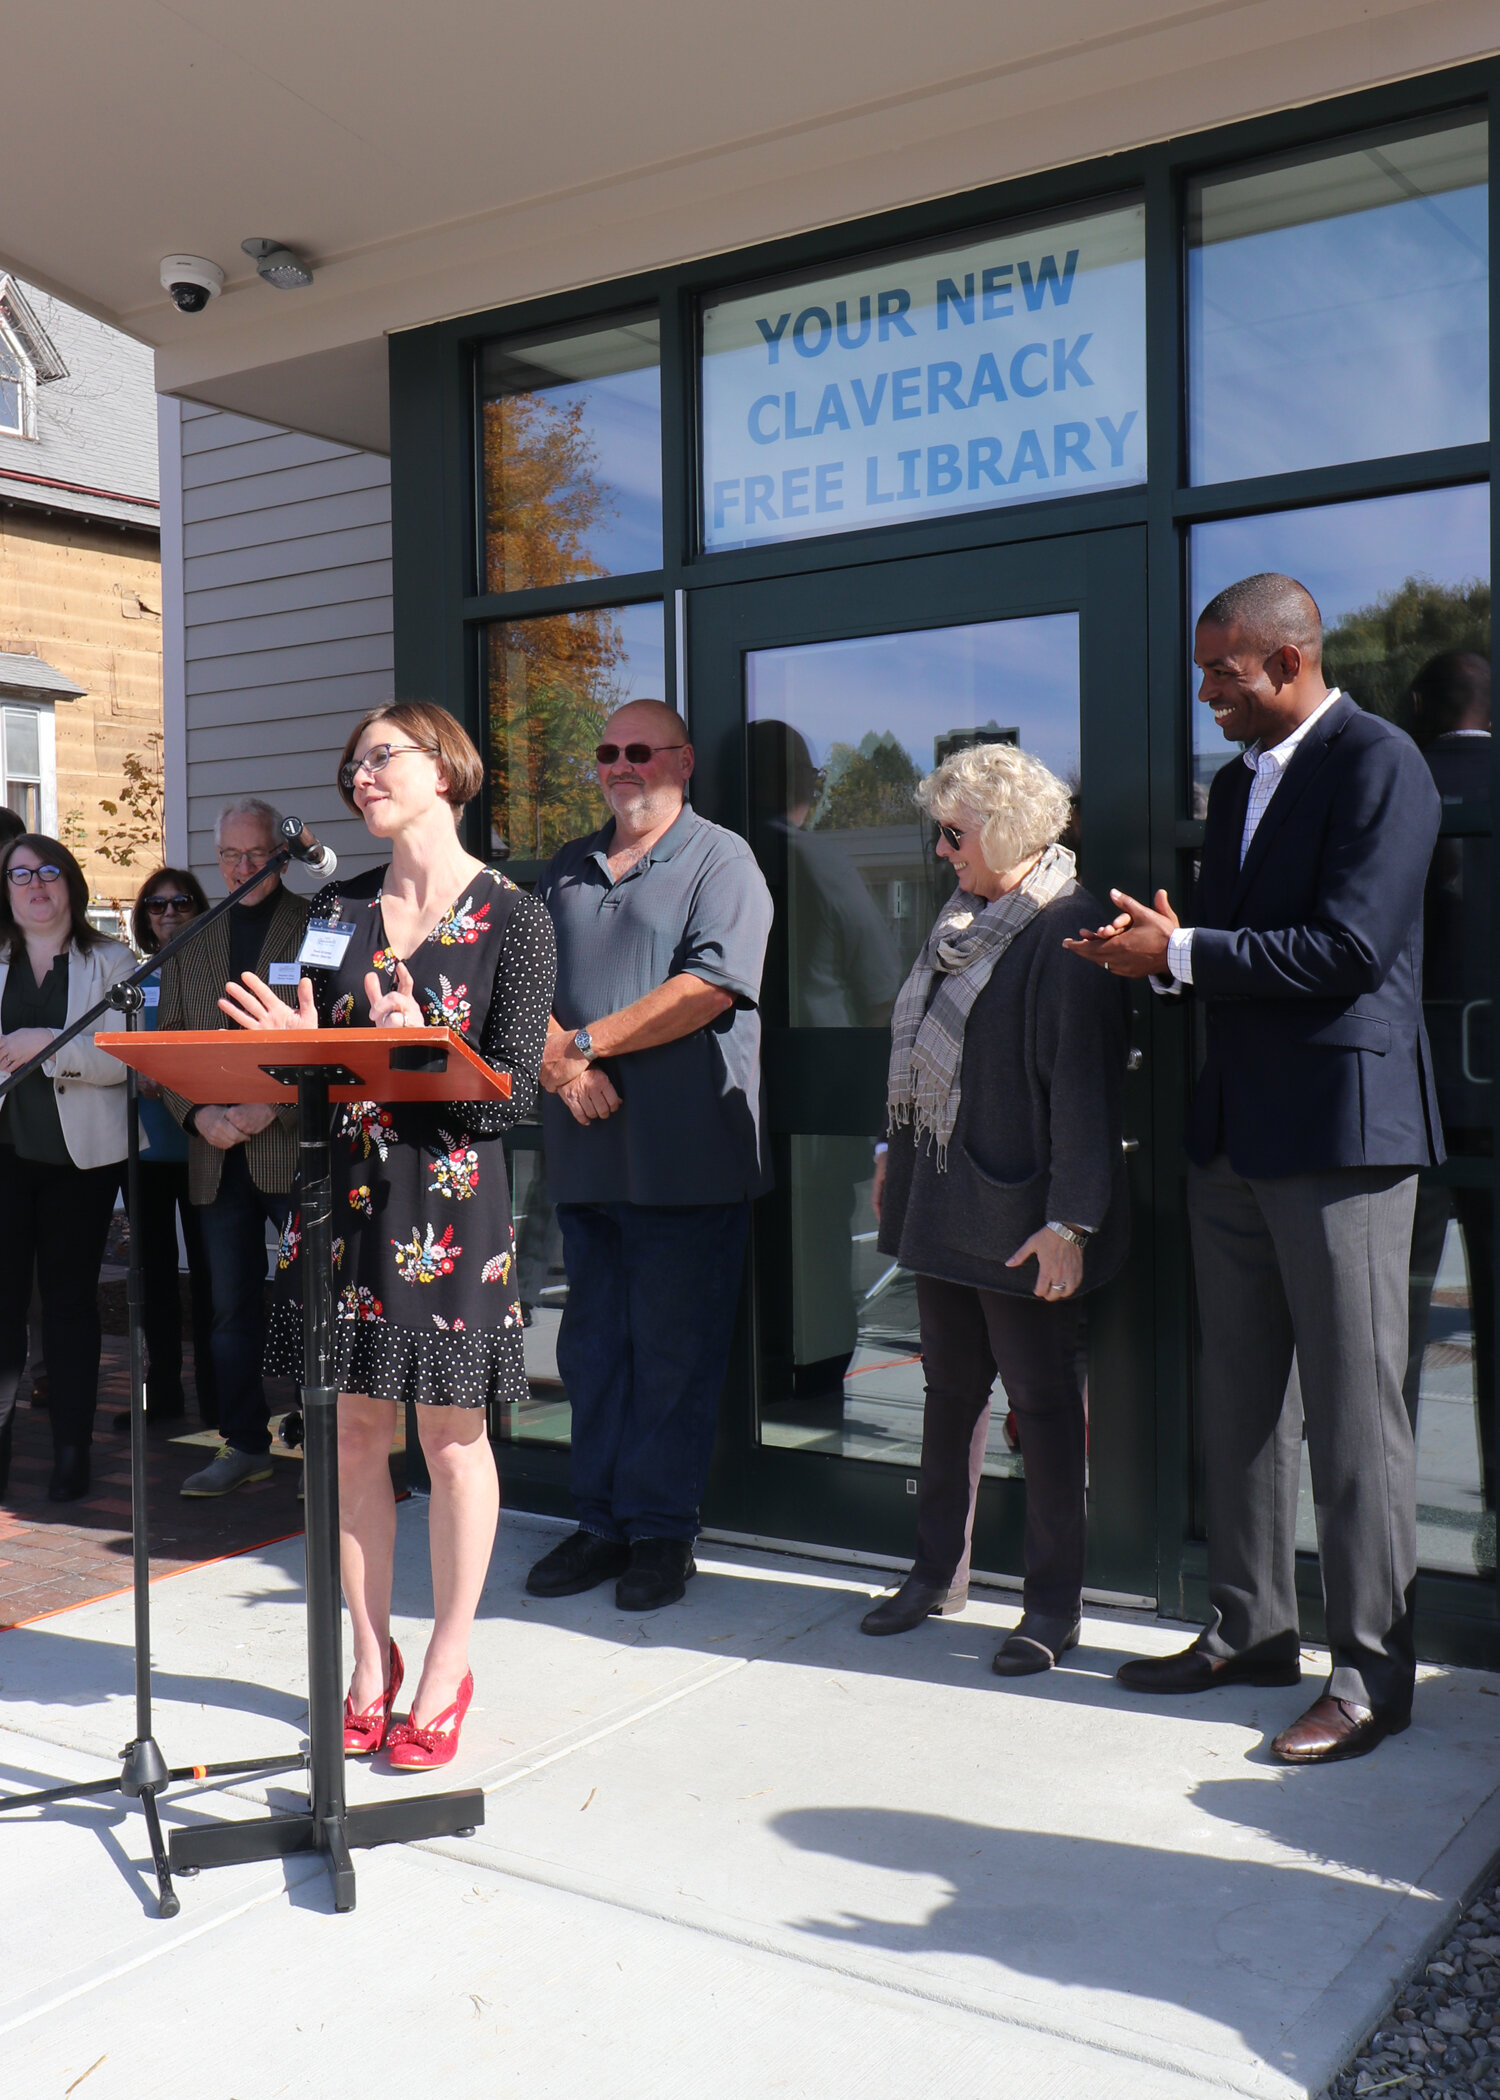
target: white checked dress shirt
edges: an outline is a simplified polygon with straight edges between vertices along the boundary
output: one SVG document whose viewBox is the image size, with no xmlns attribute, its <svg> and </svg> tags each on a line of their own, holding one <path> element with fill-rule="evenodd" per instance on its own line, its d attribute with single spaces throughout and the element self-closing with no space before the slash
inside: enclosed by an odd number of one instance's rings
<svg viewBox="0 0 1500 2100">
<path fill-rule="evenodd" d="M 1243 753 L 1243 761 L 1254 773 L 1241 838 L 1239 862 L 1242 867 L 1257 829 L 1299 744 L 1341 695 L 1337 688 L 1292 732 L 1273 748 L 1263 750 L 1258 742 Z M 1182 926 L 1169 935 L 1167 961 L 1173 986 L 1154 978 L 1153 984 L 1164 991 L 1192 983 L 1192 944 L 1194 928 Z"/>
</svg>

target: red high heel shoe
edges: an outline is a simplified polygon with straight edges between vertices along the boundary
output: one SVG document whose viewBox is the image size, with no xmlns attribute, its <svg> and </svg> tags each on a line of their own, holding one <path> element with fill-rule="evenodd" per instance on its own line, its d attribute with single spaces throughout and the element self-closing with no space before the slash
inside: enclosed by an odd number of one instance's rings
<svg viewBox="0 0 1500 2100">
<path fill-rule="evenodd" d="M 389 1647 L 390 1679 L 377 1699 L 359 1713 L 354 1711 L 350 1697 L 346 1695 L 343 1716 L 345 1755 L 366 1756 L 379 1751 L 385 1743 L 390 1727 L 391 1710 L 404 1678 L 403 1660 L 395 1641 L 391 1640 Z"/>
<path fill-rule="evenodd" d="M 432 1723 L 419 1727 L 407 1716 L 392 1726 L 387 1741 L 392 1768 L 402 1770 L 430 1769 L 448 1764 L 456 1756 L 463 1722 L 472 1699 L 474 1688 L 473 1674 L 469 1671 L 460 1685 L 455 1702 L 435 1717 Z"/>
</svg>

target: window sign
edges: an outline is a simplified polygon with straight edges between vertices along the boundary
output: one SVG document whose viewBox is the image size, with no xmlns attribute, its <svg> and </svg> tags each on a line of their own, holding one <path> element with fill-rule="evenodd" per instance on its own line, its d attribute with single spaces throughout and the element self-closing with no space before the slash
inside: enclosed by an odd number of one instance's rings
<svg viewBox="0 0 1500 2100">
<path fill-rule="evenodd" d="M 708 550 L 740 547 L 1140 483 L 1146 474 L 1144 283 L 1144 207 L 1137 204 L 1026 229 L 998 231 L 962 246 L 875 259 L 835 277 L 799 279 L 718 300 L 703 312 L 703 538 Z"/>
</svg>

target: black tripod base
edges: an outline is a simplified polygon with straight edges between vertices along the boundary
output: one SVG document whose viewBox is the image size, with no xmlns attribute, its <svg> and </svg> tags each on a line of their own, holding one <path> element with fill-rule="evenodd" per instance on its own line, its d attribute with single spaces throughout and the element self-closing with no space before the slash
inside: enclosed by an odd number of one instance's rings
<svg viewBox="0 0 1500 2100">
<path fill-rule="evenodd" d="M 341 1815 L 319 1818 L 309 1811 L 171 1831 L 169 1842 L 170 1869 L 174 1873 L 195 1872 L 200 1868 L 287 1857 L 310 1851 L 327 1855 L 334 1886 L 335 1910 L 345 1912 L 355 1907 L 355 1883 L 350 1849 L 468 1833 L 484 1823 L 484 1796 L 478 1788 L 442 1794 L 427 1794 L 344 1808 Z"/>
</svg>

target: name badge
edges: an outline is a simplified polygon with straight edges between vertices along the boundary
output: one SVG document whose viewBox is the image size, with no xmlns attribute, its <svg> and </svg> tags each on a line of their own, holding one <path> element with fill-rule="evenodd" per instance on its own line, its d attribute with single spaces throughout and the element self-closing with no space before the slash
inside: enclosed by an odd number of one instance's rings
<svg viewBox="0 0 1500 2100">
<path fill-rule="evenodd" d="M 341 963 L 350 941 L 357 929 L 353 922 L 314 919 L 309 922 L 302 948 L 297 959 L 298 964 L 319 968 L 335 968 Z"/>
<path fill-rule="evenodd" d="M 269 984 L 273 987 L 297 987 L 301 980 L 301 961 L 290 962 L 273 962 L 269 967 Z"/>
<path fill-rule="evenodd" d="M 150 984 L 142 987 L 145 1008 L 150 1009 L 155 1008 L 159 1005 L 160 995 L 160 984 Z"/>
</svg>

